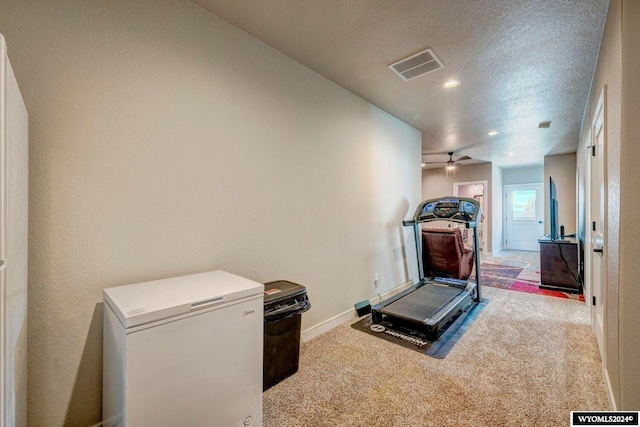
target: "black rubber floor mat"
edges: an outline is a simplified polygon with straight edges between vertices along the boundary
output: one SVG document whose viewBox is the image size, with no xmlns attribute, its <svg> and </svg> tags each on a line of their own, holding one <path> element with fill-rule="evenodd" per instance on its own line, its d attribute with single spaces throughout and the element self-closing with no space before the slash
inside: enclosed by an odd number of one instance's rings
<svg viewBox="0 0 640 427">
<path fill-rule="evenodd" d="M 402 326 L 394 325 L 384 321 L 380 324 L 374 325 L 371 320 L 371 316 L 367 315 L 357 322 L 351 325 L 355 329 L 416 351 L 434 358 L 443 359 L 447 356 L 453 347 L 474 322 L 489 302 L 487 299 L 482 299 L 481 303 L 475 305 L 466 312 L 459 316 L 453 321 L 436 341 L 429 341 L 423 333 Z"/>
</svg>

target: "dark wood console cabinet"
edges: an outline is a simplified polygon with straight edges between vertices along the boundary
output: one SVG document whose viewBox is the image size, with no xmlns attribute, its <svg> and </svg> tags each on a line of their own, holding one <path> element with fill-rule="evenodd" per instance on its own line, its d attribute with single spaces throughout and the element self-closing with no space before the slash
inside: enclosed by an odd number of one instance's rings
<svg viewBox="0 0 640 427">
<path fill-rule="evenodd" d="M 578 243 L 576 237 L 568 237 L 558 240 L 551 240 L 548 236 L 539 239 L 540 248 L 541 288 L 555 290 L 559 290 L 572 293 L 582 293 L 581 277 L 579 271 L 579 264 Z"/>
</svg>

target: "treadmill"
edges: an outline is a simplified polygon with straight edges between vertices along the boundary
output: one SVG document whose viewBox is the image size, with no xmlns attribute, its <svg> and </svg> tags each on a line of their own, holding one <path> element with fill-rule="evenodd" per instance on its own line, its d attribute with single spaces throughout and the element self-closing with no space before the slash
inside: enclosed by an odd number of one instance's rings
<svg viewBox="0 0 640 427">
<path fill-rule="evenodd" d="M 372 307 L 372 323 L 377 324 L 384 322 L 418 331 L 426 335 L 428 340 L 435 341 L 453 320 L 481 301 L 480 264 L 478 245 L 479 240 L 478 225 L 482 216 L 480 204 L 475 198 L 451 197 L 424 200 L 418 207 L 412 220 L 403 221 L 403 226 L 413 226 L 418 261 L 419 281 L 408 289 L 387 299 Z M 420 224 L 442 220 L 465 224 L 466 229 L 472 229 L 474 238 L 474 254 L 476 282 L 442 277 L 425 277 L 422 256 L 422 240 Z"/>
</svg>

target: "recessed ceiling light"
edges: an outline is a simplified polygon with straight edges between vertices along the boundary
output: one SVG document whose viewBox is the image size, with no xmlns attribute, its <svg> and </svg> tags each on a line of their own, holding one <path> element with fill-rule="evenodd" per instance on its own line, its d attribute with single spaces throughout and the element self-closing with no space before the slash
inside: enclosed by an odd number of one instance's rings
<svg viewBox="0 0 640 427">
<path fill-rule="evenodd" d="M 509 151 L 508 156 L 515 156 L 515 153 L 514 152 L 510 152 Z"/>
<path fill-rule="evenodd" d="M 488 132 L 489 137 L 490 136 L 494 136 L 498 134 L 500 132 L 496 131 L 492 131 Z"/>
<path fill-rule="evenodd" d="M 443 85 L 444 88 L 451 88 L 456 87 L 462 83 L 458 80 L 450 80 L 446 82 Z"/>
</svg>

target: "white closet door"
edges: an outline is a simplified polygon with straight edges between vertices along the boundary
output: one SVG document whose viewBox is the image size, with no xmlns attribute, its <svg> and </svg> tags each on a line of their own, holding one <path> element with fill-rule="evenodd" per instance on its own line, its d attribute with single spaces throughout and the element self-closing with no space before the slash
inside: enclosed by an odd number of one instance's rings
<svg viewBox="0 0 640 427">
<path fill-rule="evenodd" d="M 2 180 L 2 206 L 0 210 L 0 259 L 4 260 L 3 270 L 0 276 L 0 308 L 2 319 L 1 337 L 2 349 L 1 355 L 2 413 L 0 420 L 0 427 L 26 427 L 27 387 L 26 377 L 27 359 L 27 259 L 28 237 L 28 115 L 12 68 L 8 58 L 4 39 L 0 34 L 0 121 L 1 157 L 0 164 Z"/>
</svg>

